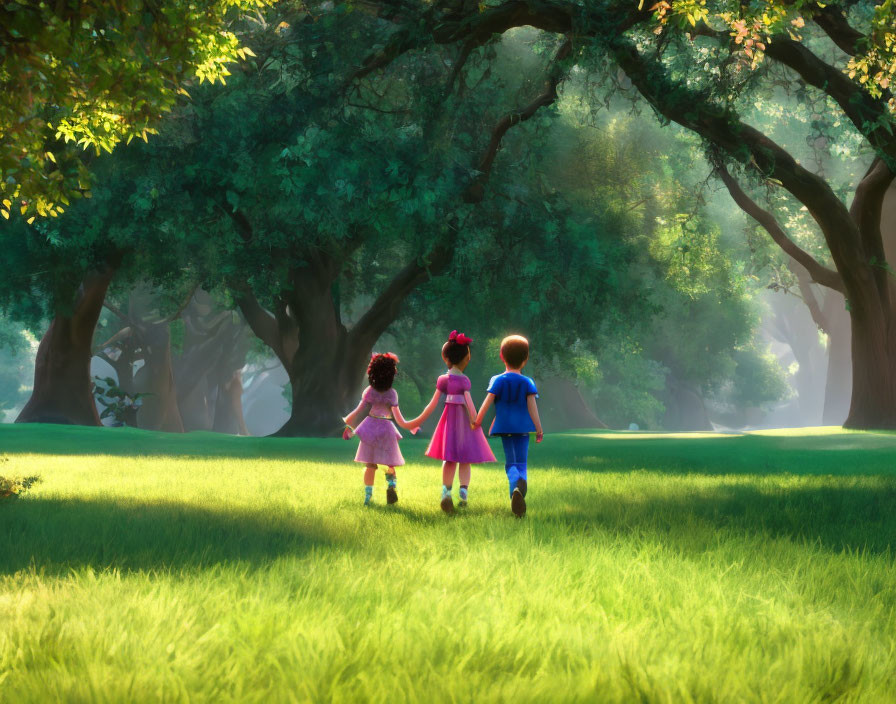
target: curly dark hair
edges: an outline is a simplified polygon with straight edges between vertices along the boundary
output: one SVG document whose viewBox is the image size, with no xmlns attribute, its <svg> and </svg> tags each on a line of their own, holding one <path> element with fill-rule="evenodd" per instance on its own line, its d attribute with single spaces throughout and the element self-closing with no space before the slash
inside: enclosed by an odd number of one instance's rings
<svg viewBox="0 0 896 704">
<path fill-rule="evenodd" d="M 373 355 L 368 367 L 367 373 L 370 386 L 379 391 L 386 391 L 391 388 L 397 371 L 398 357 L 391 353 L 383 353 Z"/>
<path fill-rule="evenodd" d="M 443 345 L 442 354 L 453 366 L 465 359 L 470 349 L 470 344 L 462 344 L 454 340 L 449 340 Z"/>
</svg>

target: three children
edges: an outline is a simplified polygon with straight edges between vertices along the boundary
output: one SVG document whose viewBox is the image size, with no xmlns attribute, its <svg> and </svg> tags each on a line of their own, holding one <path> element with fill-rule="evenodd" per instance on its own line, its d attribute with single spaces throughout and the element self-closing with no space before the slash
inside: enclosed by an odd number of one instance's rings
<svg viewBox="0 0 896 704">
<path fill-rule="evenodd" d="M 472 464 L 496 461 L 481 429 L 482 419 L 493 404 L 496 412 L 489 434 L 501 437 L 505 454 L 505 467 L 509 484 L 512 511 L 517 518 L 526 515 L 527 461 L 530 432 L 536 432 L 536 442 L 542 442 L 543 433 L 536 402 L 538 394 L 533 380 L 521 373 L 528 360 L 529 348 L 527 339 L 516 334 L 506 338 L 501 342 L 500 356 L 505 365 L 505 372 L 491 378 L 485 401 L 477 413 L 470 394 L 471 382 L 463 373 L 471 358 L 471 339 L 453 330 L 442 349 L 442 358 L 448 368 L 447 373 L 438 378 L 433 398 L 417 418 L 406 422 L 398 407 L 397 393 L 392 387 L 398 360 L 392 353 L 374 355 L 368 368 L 369 388 L 363 393 L 361 403 L 345 419 L 344 439 L 358 434 L 360 444 L 354 461 L 365 463 L 365 506 L 371 502 L 374 475 L 379 464 L 386 465 L 387 503 L 397 502 L 395 467 L 404 464 L 397 442 L 401 435 L 392 423 L 392 418 L 402 427 L 415 432 L 434 410 L 444 394 L 445 407 L 425 455 L 443 460 L 441 507 L 447 514 L 455 511 L 452 488 L 456 471 L 460 482 L 458 508 L 467 507 Z M 355 424 L 367 412 L 367 416 L 355 429 Z"/>
</svg>

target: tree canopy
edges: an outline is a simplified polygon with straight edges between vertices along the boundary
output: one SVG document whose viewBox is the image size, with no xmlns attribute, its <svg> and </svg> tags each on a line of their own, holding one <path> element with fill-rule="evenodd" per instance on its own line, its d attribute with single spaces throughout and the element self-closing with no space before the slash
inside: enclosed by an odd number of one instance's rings
<svg viewBox="0 0 896 704">
<path fill-rule="evenodd" d="M 6 2 L 0 8 L 0 88 L 5 96 L 0 106 L 0 216 L 8 219 L 13 212 L 29 218 L 62 214 L 74 198 L 90 195 L 89 156 L 83 152 L 111 151 L 118 143 L 154 133 L 160 118 L 195 81 L 223 82 L 229 73 L 228 65 L 247 56 L 246 49 L 228 25 L 229 12 L 268 6 L 273 0 L 215 0 L 158 2 L 143 0 L 122 4 L 100 0 L 93 2 Z"/>
</svg>

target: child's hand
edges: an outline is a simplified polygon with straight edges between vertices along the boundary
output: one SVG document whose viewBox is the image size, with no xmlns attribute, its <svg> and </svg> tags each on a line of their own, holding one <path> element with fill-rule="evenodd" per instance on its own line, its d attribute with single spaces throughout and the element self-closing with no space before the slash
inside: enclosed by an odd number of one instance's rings
<svg viewBox="0 0 896 704">
<path fill-rule="evenodd" d="M 352 436 L 353 434 L 351 429 L 347 427 L 343 430 L 342 437 L 345 440 L 349 440 Z"/>
<path fill-rule="evenodd" d="M 412 435 L 416 435 L 418 433 L 419 429 L 419 425 L 415 425 L 409 428 L 409 430 Z"/>
<path fill-rule="evenodd" d="M 541 443 L 545 434 L 542 432 L 537 432 L 536 435 L 536 443 Z"/>
<path fill-rule="evenodd" d="M 481 423 L 482 422 L 477 419 L 471 423 L 471 428 L 475 430 L 480 428 L 481 427 Z"/>
</svg>

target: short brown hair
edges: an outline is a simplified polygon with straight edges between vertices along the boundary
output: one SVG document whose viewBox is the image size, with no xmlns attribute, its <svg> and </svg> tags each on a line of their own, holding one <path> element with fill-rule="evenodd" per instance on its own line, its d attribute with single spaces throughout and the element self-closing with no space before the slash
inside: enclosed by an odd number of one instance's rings
<svg viewBox="0 0 896 704">
<path fill-rule="evenodd" d="M 511 335 L 502 339 L 500 350 L 505 363 L 512 368 L 519 368 L 527 361 L 529 354 L 529 342 L 525 337 L 518 335 Z"/>
</svg>

